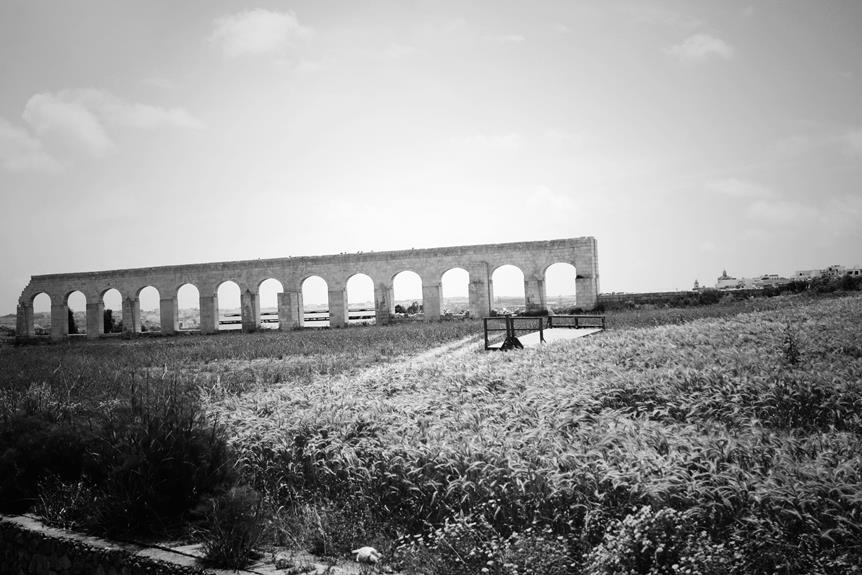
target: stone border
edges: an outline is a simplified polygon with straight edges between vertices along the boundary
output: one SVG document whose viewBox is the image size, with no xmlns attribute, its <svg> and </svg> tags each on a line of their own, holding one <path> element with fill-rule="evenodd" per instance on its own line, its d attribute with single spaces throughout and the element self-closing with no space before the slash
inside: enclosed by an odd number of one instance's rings
<svg viewBox="0 0 862 575">
<path fill-rule="evenodd" d="M 186 551 L 108 540 L 48 526 L 36 518 L 28 515 L 8 516 L 0 514 L 0 573 L 16 575 L 282 575 L 293 573 L 339 575 L 355 575 L 362 572 L 357 563 L 341 562 L 336 565 L 322 563 L 320 559 L 305 553 L 279 553 L 302 567 L 277 568 L 272 561 L 259 561 L 246 570 L 226 570 L 202 567 L 199 562 L 198 546 L 184 547 Z"/>
</svg>

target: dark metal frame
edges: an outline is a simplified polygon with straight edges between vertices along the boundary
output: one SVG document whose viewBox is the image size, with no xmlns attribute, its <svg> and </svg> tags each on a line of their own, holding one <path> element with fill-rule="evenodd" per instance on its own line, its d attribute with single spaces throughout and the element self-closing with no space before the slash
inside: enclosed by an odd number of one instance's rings
<svg viewBox="0 0 862 575">
<path fill-rule="evenodd" d="M 485 349 L 498 349 L 505 350 L 523 347 L 517 337 L 517 333 L 527 333 L 538 331 L 541 342 L 545 342 L 544 335 L 544 330 L 554 328 L 598 328 L 605 329 L 605 316 L 599 315 L 550 315 L 548 316 L 509 316 L 487 317 L 483 318 Z M 489 333 L 505 331 L 506 335 L 502 345 L 498 348 L 492 348 L 489 339 Z M 498 326 L 488 325 L 494 323 Z M 501 321 L 503 326 L 499 327 Z"/>
</svg>

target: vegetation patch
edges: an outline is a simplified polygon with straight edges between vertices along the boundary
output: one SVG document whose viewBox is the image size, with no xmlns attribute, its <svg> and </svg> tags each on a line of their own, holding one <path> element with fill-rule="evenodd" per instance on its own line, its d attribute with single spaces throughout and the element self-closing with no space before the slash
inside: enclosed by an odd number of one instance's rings
<svg viewBox="0 0 862 575">
<path fill-rule="evenodd" d="M 238 565 L 251 558 L 253 546 L 289 546 L 337 557 L 369 544 L 382 552 L 383 561 L 411 573 L 730 573 L 860 573 L 862 546 L 862 296 L 798 295 L 693 308 L 620 310 L 608 314 L 609 331 L 598 336 L 510 353 L 472 352 L 410 360 L 421 351 L 478 331 L 476 321 L 302 332 L 0 348 L 4 369 L 0 403 L 0 503 L 6 510 L 35 509 L 56 523 L 106 530 L 132 528 L 120 510 L 133 508 L 147 518 L 148 532 L 190 521 L 217 563 Z M 148 484 L 168 486 L 142 500 Z"/>
</svg>

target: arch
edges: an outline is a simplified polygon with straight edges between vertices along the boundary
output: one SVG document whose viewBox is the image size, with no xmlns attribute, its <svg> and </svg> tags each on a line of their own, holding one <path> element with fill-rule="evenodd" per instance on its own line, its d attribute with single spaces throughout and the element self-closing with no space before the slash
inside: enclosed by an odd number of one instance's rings
<svg viewBox="0 0 862 575">
<path fill-rule="evenodd" d="M 453 267 L 444 272 L 441 276 L 441 285 L 442 311 L 444 316 L 463 316 L 469 309 L 469 283 L 470 279 L 468 271 L 460 267 Z"/>
<path fill-rule="evenodd" d="M 38 336 L 49 336 L 51 333 L 52 322 L 51 315 L 51 309 L 52 301 L 51 296 L 45 291 L 34 294 L 30 299 L 30 304 L 32 308 L 32 315 L 30 319 L 31 325 L 26 326 L 31 334 Z"/>
<path fill-rule="evenodd" d="M 491 306 L 492 310 L 500 314 L 510 313 L 515 314 L 522 313 L 526 308 L 526 296 L 524 282 L 524 274 L 520 267 L 510 264 L 503 264 L 494 269 L 490 277 L 492 302 Z"/>
<path fill-rule="evenodd" d="M 422 281 L 421 276 L 415 272 L 410 270 L 403 270 L 392 277 L 393 294 L 392 298 L 395 309 L 392 310 L 397 314 L 403 314 L 403 317 L 415 317 L 421 315 L 423 308 L 423 300 Z"/>
<path fill-rule="evenodd" d="M 180 331 L 190 331 L 200 329 L 201 316 L 200 311 L 200 291 L 195 284 L 188 282 L 179 286 L 176 292 L 177 308 L 177 316 L 176 320 Z"/>
<path fill-rule="evenodd" d="M 303 323 L 303 327 L 329 327 L 329 296 L 328 292 L 329 288 L 327 281 L 319 275 L 308 275 L 301 283 Z"/>
<path fill-rule="evenodd" d="M 103 305 L 103 333 L 119 333 L 123 331 L 123 318 L 122 295 L 118 289 L 114 288 L 108 288 L 101 293 L 101 302 Z"/>
<path fill-rule="evenodd" d="M 220 331 L 236 331 L 242 329 L 241 301 L 241 290 L 237 282 L 230 280 L 224 280 L 216 287 L 216 301 L 217 329 Z"/>
<path fill-rule="evenodd" d="M 545 291 L 545 297 L 546 305 L 556 313 L 566 313 L 576 306 L 576 280 L 577 274 L 574 266 L 564 262 L 557 262 L 548 266 L 544 271 Z"/>
<path fill-rule="evenodd" d="M 279 312 L 279 295 L 284 293 L 283 284 L 278 280 L 274 278 L 268 278 L 261 281 L 257 286 L 258 296 L 258 302 L 260 317 L 258 326 L 262 329 L 280 329 Z"/>
<path fill-rule="evenodd" d="M 66 293 L 64 298 L 64 302 L 69 312 L 68 329 L 68 335 L 87 334 L 87 319 L 86 315 L 87 307 L 87 299 L 83 292 L 79 290 L 73 290 Z"/>
<path fill-rule="evenodd" d="M 348 310 L 348 324 L 376 324 L 375 307 L 374 280 L 366 274 L 362 273 L 355 273 L 347 279 L 346 286 L 346 295 Z"/>
<path fill-rule="evenodd" d="M 137 310 L 137 325 L 133 327 L 135 332 L 159 332 L 162 330 L 161 311 L 161 295 L 158 289 L 151 285 L 140 288 L 135 295 Z"/>
</svg>

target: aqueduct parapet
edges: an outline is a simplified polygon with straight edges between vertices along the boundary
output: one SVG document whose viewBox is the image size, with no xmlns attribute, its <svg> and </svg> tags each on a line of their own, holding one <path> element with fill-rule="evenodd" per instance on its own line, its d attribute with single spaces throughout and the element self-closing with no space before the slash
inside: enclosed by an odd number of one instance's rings
<svg viewBox="0 0 862 575">
<path fill-rule="evenodd" d="M 583 237 L 554 240 L 331 255 L 252 260 L 33 276 L 19 298 L 17 317 L 17 334 L 21 337 L 34 336 L 33 299 L 44 292 L 51 298 L 51 337 L 63 340 L 68 334 L 68 295 L 77 290 L 86 297 L 87 337 L 102 335 L 104 307 L 102 296 L 110 289 L 118 289 L 122 298 L 122 318 L 125 331 L 135 333 L 141 330 L 139 294 L 144 287 L 153 286 L 159 291 L 162 333 L 173 333 L 179 330 L 177 292 L 182 285 L 190 283 L 198 287 L 200 299 L 200 328 L 205 334 L 218 331 L 218 286 L 229 279 L 240 287 L 242 324 L 245 331 L 257 329 L 260 317 L 258 290 L 261 283 L 270 278 L 279 279 L 284 289 L 278 296 L 278 314 L 280 329 L 291 329 L 303 326 L 302 281 L 311 275 L 319 276 L 327 282 L 330 324 L 337 327 L 346 325 L 348 316 L 346 287 L 347 279 L 358 273 L 368 275 L 374 283 L 375 312 L 378 325 L 387 323 L 394 308 L 392 278 L 404 270 L 416 271 L 422 281 L 422 294 L 426 320 L 438 320 L 441 313 L 441 278 L 447 270 L 458 267 L 469 272 L 469 306 L 472 316 L 479 317 L 489 314 L 493 297 L 492 272 L 501 265 L 513 264 L 523 271 L 526 306 L 531 311 L 546 309 L 544 271 L 554 263 L 572 264 L 576 270 L 576 305 L 584 309 L 595 308 L 599 291 L 597 247 L 595 237 Z"/>
</svg>

